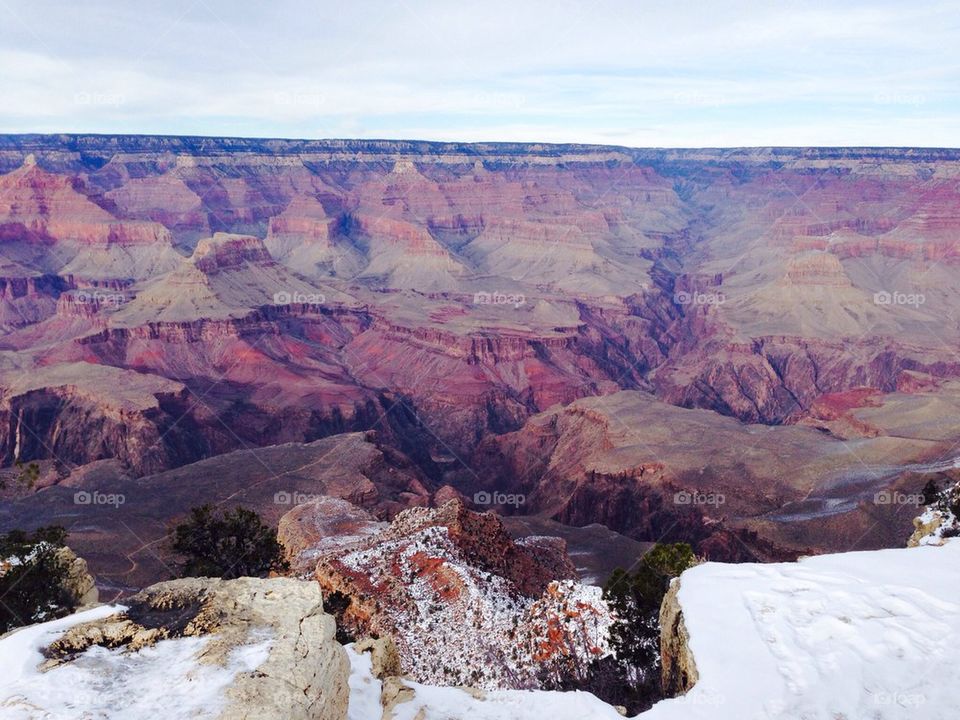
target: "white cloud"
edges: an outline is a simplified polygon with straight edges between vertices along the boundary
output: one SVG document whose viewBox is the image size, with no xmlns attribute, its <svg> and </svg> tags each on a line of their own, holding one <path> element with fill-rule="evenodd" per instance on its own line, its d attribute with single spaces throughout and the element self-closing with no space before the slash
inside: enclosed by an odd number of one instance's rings
<svg viewBox="0 0 960 720">
<path fill-rule="evenodd" d="M 345 3 L 178 0 L 163 4 L 95 0 L 82 4 L 53 0 L 0 1 L 0 10 L 9 10 L 0 31 L 0 130 L 237 134 L 275 136 L 359 135 L 448 139 L 599 141 L 649 145 L 784 144 L 955 144 L 960 125 L 959 66 L 954 53 L 960 34 L 950 3 L 848 2 L 839 7 L 802 0 L 659 3 L 604 0 L 493 2 L 472 5 L 427 0 Z"/>
</svg>

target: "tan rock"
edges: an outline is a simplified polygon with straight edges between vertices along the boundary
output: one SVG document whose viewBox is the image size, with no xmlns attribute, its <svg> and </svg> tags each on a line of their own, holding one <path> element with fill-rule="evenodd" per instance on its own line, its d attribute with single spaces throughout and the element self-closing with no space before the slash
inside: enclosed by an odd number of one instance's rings
<svg viewBox="0 0 960 720">
<path fill-rule="evenodd" d="M 87 562 L 78 556 L 67 546 L 58 550 L 57 557 L 67 565 L 67 573 L 64 585 L 77 607 L 91 606 L 99 603 L 99 593 L 94 580 L 88 569 Z"/>
<path fill-rule="evenodd" d="M 359 653 L 371 652 L 372 674 L 382 680 L 390 676 L 398 676 L 402 673 L 399 653 L 395 644 L 390 637 L 366 638 L 354 643 L 354 650 Z"/>
<path fill-rule="evenodd" d="M 684 623 L 683 612 L 677 597 L 680 589 L 680 579 L 674 579 L 662 602 L 659 616 L 661 629 L 660 649 L 661 657 L 661 685 L 665 697 L 674 697 L 685 693 L 694 686 L 698 679 L 698 674 L 693 655 L 689 646 L 689 635 Z"/>
<path fill-rule="evenodd" d="M 211 636 L 197 657 L 197 662 L 226 665 L 234 649 L 269 637 L 269 655 L 253 672 L 240 672 L 226 690 L 227 703 L 217 720 L 345 720 L 347 711 L 349 665 L 344 649 L 334 641 L 335 625 L 332 617 L 324 613 L 318 584 L 289 578 L 224 580 L 203 578 L 190 578 L 155 584 L 126 601 L 127 611 L 73 627 L 46 649 L 45 669 L 68 663 L 94 645 L 135 651 L 159 640 L 191 636 Z"/>
<path fill-rule="evenodd" d="M 396 706 L 403 703 L 412 701 L 415 696 L 415 691 L 404 683 L 403 679 L 398 677 L 389 677 L 384 680 L 381 693 L 381 704 L 383 708 L 382 720 L 393 720 Z"/>
<path fill-rule="evenodd" d="M 907 543 L 908 547 L 918 547 L 923 539 L 933 534 L 945 522 L 946 518 L 945 514 L 939 511 L 934 511 L 930 513 L 930 518 L 926 520 L 921 516 L 914 518 L 913 522 L 915 530 L 910 537 Z M 943 540 L 929 542 L 928 544 L 943 545 Z"/>
</svg>

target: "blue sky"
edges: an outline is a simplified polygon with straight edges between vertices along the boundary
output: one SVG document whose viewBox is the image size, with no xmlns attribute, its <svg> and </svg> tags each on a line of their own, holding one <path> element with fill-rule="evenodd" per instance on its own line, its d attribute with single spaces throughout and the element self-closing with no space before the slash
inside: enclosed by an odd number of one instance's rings
<svg viewBox="0 0 960 720">
<path fill-rule="evenodd" d="M 174 0 L 158 3 L 135 0 L 0 0 L 0 132 L 114 132 L 282 137 L 354 137 L 607 143 L 638 146 L 842 145 L 959 146 L 960 142 L 960 21 L 957 2 L 808 2 L 804 0 L 633 2 L 598 0 L 443 2 L 408 0 L 368 2 Z"/>
</svg>

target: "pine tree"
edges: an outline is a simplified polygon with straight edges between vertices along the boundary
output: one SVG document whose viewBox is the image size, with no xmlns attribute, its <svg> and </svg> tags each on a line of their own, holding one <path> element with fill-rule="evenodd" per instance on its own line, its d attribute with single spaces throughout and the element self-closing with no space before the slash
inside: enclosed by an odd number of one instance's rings
<svg viewBox="0 0 960 720">
<path fill-rule="evenodd" d="M 229 579 L 247 576 L 264 577 L 273 571 L 280 572 L 288 569 L 276 532 L 264 523 L 256 512 L 238 507 L 231 512 L 217 514 L 209 504 L 192 509 L 188 520 L 174 528 L 172 547 L 175 553 L 183 558 L 181 568 L 183 576 L 196 576 L 219 577 Z"/>
<path fill-rule="evenodd" d="M 0 634 L 18 626 L 54 619 L 70 613 L 75 609 L 75 600 L 66 587 L 68 568 L 59 551 L 65 544 L 66 532 L 62 527 L 52 526 L 39 529 L 30 534 L 20 530 L 14 530 L 0 537 L 0 561 L 4 565 L 0 571 Z"/>
</svg>

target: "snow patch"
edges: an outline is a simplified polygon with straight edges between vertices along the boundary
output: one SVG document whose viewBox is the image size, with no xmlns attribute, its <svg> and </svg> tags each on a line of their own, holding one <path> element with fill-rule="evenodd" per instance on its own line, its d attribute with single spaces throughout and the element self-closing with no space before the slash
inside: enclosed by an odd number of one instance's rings
<svg viewBox="0 0 960 720">
<path fill-rule="evenodd" d="M 807 558 L 797 563 L 729 565 L 708 562 L 682 574 L 679 597 L 700 679 L 685 697 L 662 701 L 641 716 L 644 720 L 862 720 L 956 720 L 960 696 L 960 541 L 948 541 L 944 546 L 848 553 Z"/>
<path fill-rule="evenodd" d="M 623 720 L 618 712 L 589 693 L 580 692 L 526 691 L 514 690 L 487 692 L 481 700 L 460 689 L 449 687 L 440 687 L 407 681 L 406 685 L 414 690 L 415 696 L 412 700 L 397 705 L 394 710 L 393 720 L 529 720 L 542 718 L 547 720 Z M 372 676 L 370 655 L 355 653 L 350 645 L 346 647 L 351 664 L 349 720 L 373 720 L 381 715 L 380 696 L 381 682 Z"/>
<path fill-rule="evenodd" d="M 100 607 L 54 621 L 28 627 L 0 640 L 0 717 L 9 720 L 138 720 L 157 716 L 160 707 L 165 720 L 215 718 L 226 706 L 225 690 L 238 674 L 255 670 L 267 659 L 272 641 L 267 633 L 253 633 L 247 644 L 233 649 L 225 667 L 197 661 L 211 637 L 187 637 L 160 641 L 155 645 L 132 653 L 123 649 L 90 648 L 77 659 L 42 673 L 37 668 L 44 660 L 41 650 L 75 625 L 107 617 L 123 611 L 125 607 L 116 605 Z"/>
</svg>

